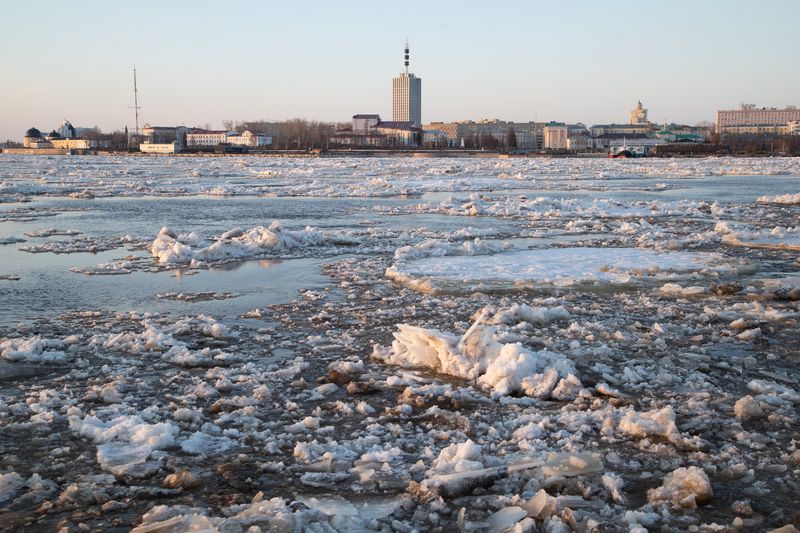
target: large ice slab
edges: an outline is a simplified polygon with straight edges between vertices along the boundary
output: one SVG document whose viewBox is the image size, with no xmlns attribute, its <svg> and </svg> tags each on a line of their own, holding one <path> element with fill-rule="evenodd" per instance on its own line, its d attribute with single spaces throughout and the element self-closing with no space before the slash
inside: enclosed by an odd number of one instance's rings
<svg viewBox="0 0 800 533">
<path fill-rule="evenodd" d="M 667 280 L 714 276 L 744 267 L 743 263 L 729 259 L 717 253 L 671 251 L 665 252 L 634 248 L 600 248 L 572 247 L 516 251 L 486 255 L 426 257 L 420 259 L 400 260 L 387 269 L 386 276 L 397 282 L 423 292 L 455 292 L 481 290 L 497 290 L 542 286 L 559 287 L 640 284 L 647 281 L 660 282 Z"/>
</svg>

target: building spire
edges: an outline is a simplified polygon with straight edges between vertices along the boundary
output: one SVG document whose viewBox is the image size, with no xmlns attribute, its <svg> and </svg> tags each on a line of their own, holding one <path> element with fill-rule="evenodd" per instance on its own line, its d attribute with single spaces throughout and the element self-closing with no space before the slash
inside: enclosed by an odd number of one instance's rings
<svg viewBox="0 0 800 533">
<path fill-rule="evenodd" d="M 404 72 L 407 76 L 408 73 L 409 61 L 409 49 L 408 38 L 406 38 L 406 40 L 404 52 Z"/>
</svg>

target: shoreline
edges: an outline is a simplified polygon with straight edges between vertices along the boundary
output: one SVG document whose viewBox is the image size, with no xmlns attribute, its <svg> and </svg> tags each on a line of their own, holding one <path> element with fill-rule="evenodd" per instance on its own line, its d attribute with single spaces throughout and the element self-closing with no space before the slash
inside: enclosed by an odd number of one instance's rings
<svg viewBox="0 0 800 533">
<path fill-rule="evenodd" d="M 479 151 L 416 150 L 412 151 L 392 150 L 334 150 L 330 151 L 308 150 L 277 150 L 241 153 L 221 153 L 209 152 L 153 154 L 138 152 L 123 152 L 90 150 L 72 151 L 60 149 L 42 149 L 4 148 L 0 152 L 5 155 L 46 156 L 60 155 L 119 156 L 150 157 L 265 157 L 288 158 L 330 158 L 343 157 L 386 158 L 390 157 L 405 158 L 442 158 L 465 159 L 525 159 L 534 158 L 557 159 L 610 159 L 606 153 L 584 153 L 566 154 L 544 153 L 510 153 Z M 738 154 L 704 153 L 690 154 L 653 155 L 634 159 L 696 159 L 722 157 L 739 158 L 800 157 L 796 155 L 764 154 Z"/>
</svg>

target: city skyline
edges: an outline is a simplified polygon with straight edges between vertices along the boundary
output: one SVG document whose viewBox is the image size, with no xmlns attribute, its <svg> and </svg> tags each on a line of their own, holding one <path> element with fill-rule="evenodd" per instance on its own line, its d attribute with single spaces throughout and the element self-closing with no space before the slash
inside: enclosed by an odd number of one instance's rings
<svg viewBox="0 0 800 533">
<path fill-rule="evenodd" d="M 48 131 L 66 117 L 80 127 L 98 126 L 105 131 L 134 127 L 132 66 L 138 65 L 142 123 L 221 126 L 222 120 L 307 118 L 342 123 L 358 112 L 391 116 L 391 79 L 400 73 L 398 53 L 407 35 L 414 50 L 414 70 L 426 79 L 422 113 L 424 122 L 487 118 L 595 123 L 624 122 L 633 103 L 640 100 L 649 108 L 652 122 L 712 122 L 716 110 L 735 108 L 741 102 L 780 107 L 798 103 L 799 72 L 789 67 L 794 34 L 791 25 L 800 8 L 796 2 L 774 1 L 754 12 L 745 2 L 672 3 L 670 8 L 621 2 L 613 10 L 583 1 L 567 7 L 509 2 L 491 10 L 480 4 L 430 6 L 416 1 L 390 18 L 370 4 L 353 2 L 343 5 L 314 3 L 311 15 L 300 17 L 285 5 L 216 8 L 210 3 L 168 5 L 146 2 L 121 7 L 87 0 L 80 9 L 37 10 L 28 4 L 4 8 L 0 42 L 9 53 L 4 66 L 4 95 L 0 102 L 0 140 L 18 138 L 31 125 Z"/>
</svg>

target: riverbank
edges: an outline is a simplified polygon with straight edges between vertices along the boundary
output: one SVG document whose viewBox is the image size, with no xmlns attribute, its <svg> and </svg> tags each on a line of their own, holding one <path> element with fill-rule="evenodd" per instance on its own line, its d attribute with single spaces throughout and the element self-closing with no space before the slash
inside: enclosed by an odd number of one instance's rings
<svg viewBox="0 0 800 533">
<path fill-rule="evenodd" d="M 338 158 L 347 157 L 380 158 L 390 157 L 397 158 L 441 158 L 464 159 L 527 159 L 532 158 L 555 159 L 600 159 L 609 157 L 605 152 L 591 153 L 506 153 L 493 151 L 447 150 L 330 150 L 326 151 L 312 150 L 276 150 L 240 153 L 228 153 L 206 152 L 163 154 L 150 154 L 138 152 L 112 152 L 92 150 L 32 149 L 7 148 L 2 150 L 2 154 L 15 155 L 85 155 L 108 156 L 173 157 L 207 157 L 211 158 L 248 156 L 253 157 L 284 158 Z M 704 152 L 702 153 L 668 154 L 648 155 L 646 159 L 674 159 L 726 157 L 742 158 L 765 157 L 791 157 L 793 156 L 773 155 L 726 154 L 715 152 Z"/>
</svg>

